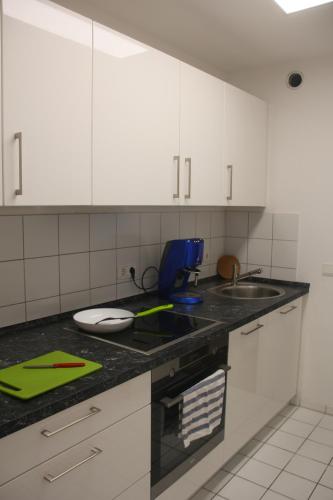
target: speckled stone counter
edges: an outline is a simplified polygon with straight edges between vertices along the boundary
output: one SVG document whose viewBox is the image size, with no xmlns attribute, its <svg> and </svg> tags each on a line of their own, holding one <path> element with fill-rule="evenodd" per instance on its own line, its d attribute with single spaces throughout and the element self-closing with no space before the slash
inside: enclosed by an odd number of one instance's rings
<svg viewBox="0 0 333 500">
<path fill-rule="evenodd" d="M 183 313 L 217 321 L 214 327 L 193 337 L 185 337 L 184 340 L 157 353 L 147 356 L 86 337 L 75 332 L 76 328 L 70 314 L 37 321 L 0 330 L 0 369 L 32 358 L 54 350 L 60 350 L 98 362 L 103 365 L 103 369 L 58 388 L 28 401 L 21 401 L 0 392 L 0 437 L 4 437 L 29 425 L 118 385 L 172 359 L 206 345 L 214 338 L 231 331 L 292 301 L 308 293 L 310 284 L 260 279 L 250 280 L 273 284 L 284 288 L 285 294 L 274 299 L 260 300 L 239 300 L 217 297 L 206 290 L 222 283 L 218 277 L 202 281 L 199 287 L 204 296 L 204 302 L 193 306 L 177 305 L 174 310 Z M 164 303 L 155 295 L 151 294 L 107 304 L 137 311 L 144 307 L 150 307 Z"/>
</svg>

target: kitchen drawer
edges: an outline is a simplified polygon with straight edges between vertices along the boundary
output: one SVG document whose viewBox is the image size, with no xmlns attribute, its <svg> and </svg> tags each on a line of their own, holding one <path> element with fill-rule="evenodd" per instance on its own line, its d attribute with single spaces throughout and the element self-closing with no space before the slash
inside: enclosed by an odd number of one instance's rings
<svg viewBox="0 0 333 500">
<path fill-rule="evenodd" d="M 114 500 L 150 500 L 150 473 L 143 478 L 138 481 L 119 496 Z"/>
<path fill-rule="evenodd" d="M 94 434 L 104 429 L 150 403 L 150 371 L 127 382 L 45 419 L 17 432 L 5 437 L 0 440 L 0 452 L 2 457 L 7 456 L 0 469 L 0 484 L 4 483 L 63 451 Z M 30 402 L 26 402 L 27 408 Z"/>
<path fill-rule="evenodd" d="M 59 498 L 74 500 L 111 500 L 119 495 L 141 478 L 149 473 L 150 465 L 150 406 L 147 406 L 121 421 L 38 466 L 0 487 L 0 500 L 7 500 L 29 499 L 38 500 L 59 500 Z"/>
</svg>

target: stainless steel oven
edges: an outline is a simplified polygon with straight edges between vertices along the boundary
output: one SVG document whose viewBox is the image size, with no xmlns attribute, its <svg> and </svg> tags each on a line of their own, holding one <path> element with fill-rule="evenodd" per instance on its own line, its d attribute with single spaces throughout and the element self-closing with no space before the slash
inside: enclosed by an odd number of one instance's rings
<svg viewBox="0 0 333 500">
<path fill-rule="evenodd" d="M 229 368 L 227 364 L 228 337 L 226 333 L 210 344 L 169 362 L 157 368 L 152 371 L 152 425 L 151 476 L 152 499 L 154 499 L 172 484 L 212 449 L 224 440 L 224 420 L 226 396 L 225 392 L 223 413 L 220 425 L 209 435 L 192 442 L 189 447 L 185 448 L 182 440 L 179 436 L 180 413 L 182 397 L 181 393 L 195 384 L 213 373 L 221 367 L 227 372 Z"/>
</svg>

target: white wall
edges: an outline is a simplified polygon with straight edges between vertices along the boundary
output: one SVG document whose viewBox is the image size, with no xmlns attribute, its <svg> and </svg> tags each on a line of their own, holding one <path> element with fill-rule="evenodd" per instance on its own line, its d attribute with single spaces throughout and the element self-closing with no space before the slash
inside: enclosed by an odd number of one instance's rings
<svg viewBox="0 0 333 500">
<path fill-rule="evenodd" d="M 269 105 L 269 151 L 268 162 L 269 168 L 268 209 L 275 212 L 294 212 L 300 214 L 299 249 L 297 279 L 311 282 L 311 288 L 304 314 L 302 363 L 300 392 L 302 405 L 333 411 L 333 277 L 322 276 L 321 263 L 333 263 L 333 65 L 333 57 L 323 59 L 296 61 L 292 63 L 229 75 L 229 81 L 268 101 Z M 298 90 L 289 89 L 286 84 L 287 73 L 296 70 L 304 73 L 304 83 Z"/>
</svg>

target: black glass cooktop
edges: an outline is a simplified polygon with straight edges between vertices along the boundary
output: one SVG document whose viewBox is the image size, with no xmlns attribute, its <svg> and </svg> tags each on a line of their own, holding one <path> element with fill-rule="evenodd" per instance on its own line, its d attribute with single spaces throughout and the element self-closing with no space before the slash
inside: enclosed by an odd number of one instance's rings
<svg viewBox="0 0 333 500">
<path fill-rule="evenodd" d="M 132 326 L 120 332 L 106 334 L 92 333 L 82 333 L 99 340 L 126 348 L 141 352 L 145 354 L 150 354 L 179 341 L 186 336 L 208 328 L 214 325 L 214 321 L 171 312 L 162 311 L 153 315 L 135 319 Z"/>
</svg>

